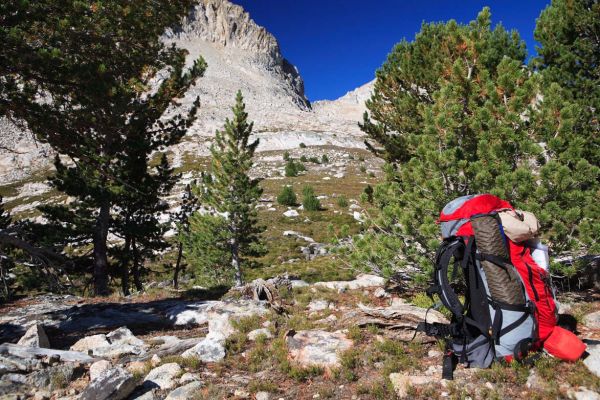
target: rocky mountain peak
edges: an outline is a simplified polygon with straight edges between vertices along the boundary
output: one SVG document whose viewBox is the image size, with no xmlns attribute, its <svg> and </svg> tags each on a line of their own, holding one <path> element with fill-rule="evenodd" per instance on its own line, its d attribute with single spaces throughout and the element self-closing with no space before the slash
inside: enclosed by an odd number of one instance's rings
<svg viewBox="0 0 600 400">
<path fill-rule="evenodd" d="M 264 28 L 258 25 L 251 19 L 249 14 L 240 6 L 225 0 L 202 0 L 192 8 L 180 27 L 174 30 L 167 32 L 167 36 L 190 40 L 199 39 L 226 47 L 233 47 L 257 53 L 266 53 L 276 58 L 282 59 L 277 39 Z"/>
</svg>

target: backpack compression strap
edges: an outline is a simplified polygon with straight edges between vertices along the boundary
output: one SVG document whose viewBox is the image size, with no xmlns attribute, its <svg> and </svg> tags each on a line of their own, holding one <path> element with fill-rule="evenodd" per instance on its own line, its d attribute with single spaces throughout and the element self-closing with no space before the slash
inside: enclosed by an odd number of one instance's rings
<svg viewBox="0 0 600 400">
<path fill-rule="evenodd" d="M 438 250 L 436 256 L 436 260 L 434 274 L 434 283 L 431 287 L 427 289 L 427 293 L 431 298 L 434 294 L 438 294 L 444 306 L 450 310 L 458 322 L 462 321 L 464 312 L 464 306 L 455 292 L 450 285 L 448 277 L 449 264 L 454 257 L 455 263 L 454 275 L 456 273 L 456 269 L 459 265 L 456 261 L 469 256 L 465 250 L 465 245 L 463 240 L 459 238 L 452 238 L 454 239 L 444 241 Z"/>
</svg>

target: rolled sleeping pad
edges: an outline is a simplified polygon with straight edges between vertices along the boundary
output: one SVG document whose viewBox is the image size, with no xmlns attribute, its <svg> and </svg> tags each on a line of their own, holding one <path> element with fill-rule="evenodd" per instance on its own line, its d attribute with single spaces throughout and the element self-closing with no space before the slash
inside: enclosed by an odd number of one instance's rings
<svg viewBox="0 0 600 400">
<path fill-rule="evenodd" d="M 488 287 L 491 297 L 495 300 L 506 304 L 515 305 L 522 305 L 527 304 L 522 282 L 518 273 L 512 265 L 510 261 L 510 256 L 501 230 L 502 228 L 497 216 L 488 214 L 472 216 L 470 220 L 474 232 L 475 242 L 480 255 L 484 256 L 491 256 L 498 260 L 503 260 L 502 267 L 495 262 L 483 259 L 481 265 L 484 271 Z"/>
</svg>

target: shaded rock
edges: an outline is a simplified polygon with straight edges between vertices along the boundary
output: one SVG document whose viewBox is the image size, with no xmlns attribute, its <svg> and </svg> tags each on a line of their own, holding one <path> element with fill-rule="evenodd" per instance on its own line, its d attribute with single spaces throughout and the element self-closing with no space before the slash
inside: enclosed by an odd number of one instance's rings
<svg viewBox="0 0 600 400">
<path fill-rule="evenodd" d="M 208 322 L 207 309 L 216 302 L 212 301 L 200 301 L 202 302 L 197 302 L 185 304 L 179 304 L 169 309 L 166 313 L 168 319 L 176 326 L 182 326 L 201 325 Z"/>
<path fill-rule="evenodd" d="M 122 400 L 131 394 L 135 388 L 136 382 L 132 374 L 126 370 L 120 367 L 117 367 L 112 369 L 108 369 L 102 372 L 95 380 L 91 381 L 82 393 L 79 400 Z"/>
<path fill-rule="evenodd" d="M 90 380 L 94 380 L 101 375 L 101 373 L 110 368 L 111 368 L 111 364 L 109 361 L 105 360 L 101 360 L 92 364 L 89 369 Z"/>
<path fill-rule="evenodd" d="M 334 290 L 347 289 L 352 290 L 371 287 L 381 287 L 385 285 L 385 279 L 381 277 L 375 275 L 365 274 L 359 274 L 355 280 L 349 281 L 340 281 L 318 282 L 313 285 L 317 286 L 326 287 Z"/>
<path fill-rule="evenodd" d="M 203 386 L 203 383 L 199 381 L 191 382 L 172 391 L 166 396 L 165 400 L 187 400 L 193 398 Z"/>
<path fill-rule="evenodd" d="M 40 369 L 45 365 L 41 364 L 43 359 L 50 360 L 59 360 L 65 362 L 93 363 L 99 359 L 80 352 L 22 346 L 8 343 L 0 345 L 0 375 L 10 372 L 27 372 Z"/>
<path fill-rule="evenodd" d="M 587 345 L 587 351 L 590 355 L 583 360 L 584 365 L 594 374 L 598 377 L 600 377 L 600 342 L 596 341 L 588 340 L 584 340 Z"/>
<path fill-rule="evenodd" d="M 410 387 L 414 386 L 425 385 L 429 383 L 433 382 L 437 379 L 431 376 L 411 375 L 407 375 L 399 373 L 393 373 L 389 375 L 390 381 L 399 399 L 407 398 Z"/>
<path fill-rule="evenodd" d="M 264 336 L 269 339 L 273 337 L 273 336 L 269 330 L 265 328 L 260 328 L 252 331 L 247 334 L 247 338 L 252 341 L 254 341 L 260 336 Z"/>
<path fill-rule="evenodd" d="M 193 347 L 185 351 L 182 355 L 184 357 L 196 357 L 205 362 L 214 362 L 222 360 L 225 356 L 224 339 L 219 339 L 212 337 L 206 337 Z"/>
<path fill-rule="evenodd" d="M 143 389 L 137 390 L 127 399 L 130 400 L 162 400 L 162 396 L 158 395 L 159 389 L 154 388 L 150 390 L 142 388 Z"/>
<path fill-rule="evenodd" d="M 151 388 L 170 389 L 176 386 L 177 377 L 181 374 L 182 370 L 180 366 L 176 363 L 167 363 L 151 370 L 144 379 L 143 384 L 144 387 Z"/>
<path fill-rule="evenodd" d="M 325 367 L 338 367 L 340 362 L 339 354 L 353 347 L 353 341 L 347 338 L 345 334 L 339 331 L 335 332 L 329 332 L 318 330 L 308 330 L 304 331 L 289 331 L 286 335 L 286 342 L 290 358 L 303 366 L 309 366 L 313 365 Z"/>
<path fill-rule="evenodd" d="M 588 314 L 584 317 L 584 323 L 588 328 L 595 329 L 600 329 L 600 311 L 598 311 Z"/>
<path fill-rule="evenodd" d="M 30 347 L 50 348 L 49 340 L 41 324 L 35 324 L 29 328 L 21 339 L 16 343 L 19 345 Z"/>
</svg>

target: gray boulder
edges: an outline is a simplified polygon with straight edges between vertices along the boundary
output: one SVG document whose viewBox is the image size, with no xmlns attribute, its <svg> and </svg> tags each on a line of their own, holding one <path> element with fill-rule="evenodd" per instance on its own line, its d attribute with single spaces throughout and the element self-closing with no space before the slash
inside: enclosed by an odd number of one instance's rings
<svg viewBox="0 0 600 400">
<path fill-rule="evenodd" d="M 41 324 L 35 324 L 30 327 L 17 343 L 18 345 L 30 347 L 49 348 L 50 346 L 49 340 Z"/>
<path fill-rule="evenodd" d="M 91 381 L 81 395 L 79 400 L 121 400 L 126 398 L 132 393 L 136 386 L 136 381 L 133 374 L 120 367 L 106 370 L 101 373 L 95 380 Z"/>
<path fill-rule="evenodd" d="M 177 378 L 181 375 L 182 371 L 181 367 L 176 363 L 167 363 L 153 369 L 148 373 L 143 382 L 143 386 L 149 388 L 159 388 L 163 390 L 175 387 L 177 383 Z"/>
<path fill-rule="evenodd" d="M 583 362 L 586 367 L 594 374 L 598 377 L 600 377 L 600 341 L 588 340 L 584 340 L 587 345 L 587 351 L 589 355 Z"/>
<path fill-rule="evenodd" d="M 182 355 L 184 357 L 195 357 L 199 358 L 202 362 L 216 362 L 222 360 L 225 356 L 224 339 L 207 336 L 197 344 L 193 347 L 185 351 Z"/>
<path fill-rule="evenodd" d="M 193 381 L 170 392 L 164 400 L 186 400 L 194 398 L 194 397 L 203 386 L 202 382 L 198 381 Z"/>
</svg>

